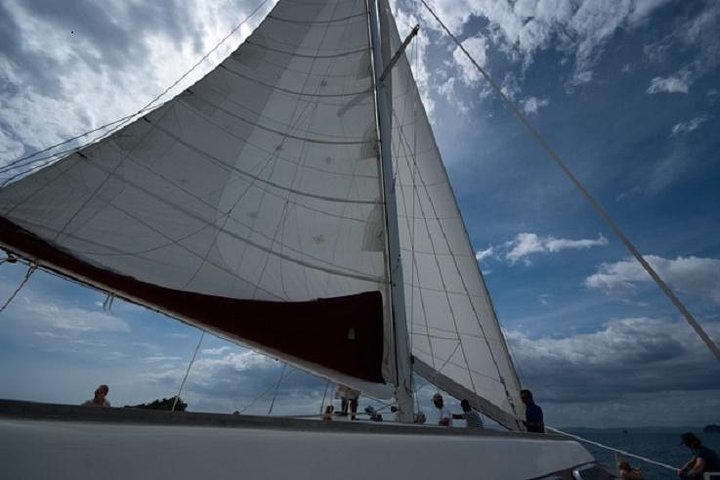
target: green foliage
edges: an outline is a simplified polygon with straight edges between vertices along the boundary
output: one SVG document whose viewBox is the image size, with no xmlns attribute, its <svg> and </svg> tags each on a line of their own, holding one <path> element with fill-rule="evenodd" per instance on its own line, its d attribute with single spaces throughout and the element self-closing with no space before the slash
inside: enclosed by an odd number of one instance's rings
<svg viewBox="0 0 720 480">
<path fill-rule="evenodd" d="M 155 400 L 149 403 L 140 404 L 132 406 L 125 406 L 128 408 L 148 409 L 153 410 L 172 410 L 173 404 L 175 401 L 176 396 L 169 398 L 164 398 L 161 400 Z M 177 405 L 175 407 L 175 411 L 185 411 L 187 407 L 187 403 L 184 402 L 178 397 Z"/>
</svg>

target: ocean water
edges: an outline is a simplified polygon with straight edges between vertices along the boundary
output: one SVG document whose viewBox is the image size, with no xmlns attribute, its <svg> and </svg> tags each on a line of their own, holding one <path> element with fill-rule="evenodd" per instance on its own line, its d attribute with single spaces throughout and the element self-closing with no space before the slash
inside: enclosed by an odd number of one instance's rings
<svg viewBox="0 0 720 480">
<path fill-rule="evenodd" d="M 585 432 L 570 432 L 580 437 L 635 454 L 675 467 L 681 467 L 692 455 L 687 447 L 679 445 L 680 441 L 680 433 L 637 433 L 631 431 L 627 433 Z M 633 467 L 642 469 L 647 480 L 678 480 L 676 470 L 671 470 L 631 458 L 625 458 Z M 594 445 L 583 443 L 584 447 L 601 463 L 610 466 L 614 469 L 615 461 L 615 454 Z M 705 446 L 720 454 L 720 434 L 704 434 L 700 431 L 694 430 Z"/>
</svg>

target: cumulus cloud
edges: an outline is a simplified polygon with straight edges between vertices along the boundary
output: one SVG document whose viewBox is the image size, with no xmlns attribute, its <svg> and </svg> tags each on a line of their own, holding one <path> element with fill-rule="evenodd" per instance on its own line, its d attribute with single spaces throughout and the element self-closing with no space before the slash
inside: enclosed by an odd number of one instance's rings
<svg viewBox="0 0 720 480">
<path fill-rule="evenodd" d="M 668 93 L 688 93 L 690 84 L 690 72 L 686 69 L 685 71 L 679 72 L 675 75 L 667 77 L 656 77 L 651 80 L 651 84 L 646 91 L 647 94 Z"/>
<path fill-rule="evenodd" d="M 188 2 L 173 0 L 162 4 L 107 1 L 101 6 L 89 0 L 78 0 L 71 10 L 49 0 L 34 0 L 25 2 L 3 2 L 0 6 L 0 65 L 5 86 L 0 101 L 3 117 L 0 121 L 0 152 L 6 151 L 3 161 L 11 160 L 135 112 L 180 77 L 256 6 L 253 2 L 240 0 L 216 5 L 197 0 Z M 262 11 L 169 94 L 174 95 L 198 79 L 215 63 L 226 56 L 262 17 Z"/>
<path fill-rule="evenodd" d="M 495 247 L 491 246 L 484 250 L 478 250 L 475 254 L 476 259 L 478 262 L 483 260 L 486 258 L 492 257 L 494 254 L 494 248 Z"/>
<path fill-rule="evenodd" d="M 512 263 L 514 263 L 531 255 L 539 253 L 556 253 L 565 250 L 578 250 L 607 245 L 608 241 L 604 236 L 599 235 L 597 239 L 581 239 L 577 240 L 557 238 L 550 236 L 541 237 L 534 233 L 519 233 L 516 238 L 506 243 L 505 246 L 506 252 L 504 257 Z"/>
<path fill-rule="evenodd" d="M 455 61 L 459 66 L 461 71 L 461 80 L 467 85 L 471 86 L 480 81 L 482 77 L 475 66 L 461 49 L 458 47 L 453 50 L 453 57 Z M 487 55 L 488 43 L 486 39 L 481 36 L 467 38 L 462 43 L 463 47 L 472 57 L 476 61 L 480 67 L 484 67 L 487 62 Z"/>
<path fill-rule="evenodd" d="M 697 116 L 686 122 L 680 122 L 676 124 L 672 127 L 671 136 L 675 136 L 680 134 L 689 133 L 699 128 L 703 123 L 707 121 L 707 117 L 703 116 Z"/>
<path fill-rule="evenodd" d="M 240 347 L 227 347 L 204 349 L 192 366 L 182 398 L 192 405 L 194 410 L 203 410 L 226 411 L 241 410 L 245 413 L 258 413 L 267 414 L 268 408 L 274 397 L 278 404 L 273 413 L 299 414 L 304 413 L 318 413 L 326 381 L 281 363 L 268 357 Z M 187 361 L 178 361 L 159 366 L 141 375 L 141 380 L 169 390 L 180 384 L 187 368 Z"/>
<path fill-rule="evenodd" d="M 720 260 L 712 258 L 688 257 L 678 257 L 674 259 L 667 259 L 652 255 L 645 255 L 645 259 L 670 286 L 681 292 L 707 300 L 720 306 Z M 603 263 L 596 273 L 586 278 L 585 285 L 590 288 L 606 291 L 619 291 L 634 292 L 638 287 L 652 283 L 652 279 L 634 259 L 627 259 L 613 263 Z"/>
<path fill-rule="evenodd" d="M 548 106 L 550 102 L 548 99 L 540 99 L 536 97 L 526 97 L 521 103 L 523 109 L 526 114 L 533 114 L 537 113 L 539 109 Z"/>
<path fill-rule="evenodd" d="M 618 400 L 625 394 L 684 390 L 697 391 L 718 388 L 715 379 L 720 373 L 720 368 L 702 342 L 685 322 L 658 318 L 637 317 L 611 320 L 597 331 L 561 337 L 530 338 L 516 330 L 505 333 L 515 360 L 529 385 L 538 386 L 539 398 L 559 402 L 579 402 L 597 400 Z M 707 322 L 705 326 L 711 337 L 720 338 L 720 322 Z"/>
<path fill-rule="evenodd" d="M 433 8 L 453 32 L 460 32 L 471 17 L 485 18 L 489 23 L 486 30 L 498 50 L 505 52 L 509 59 L 520 61 L 525 67 L 533 63 L 535 54 L 550 47 L 553 40 L 557 41 L 559 48 L 575 61 L 574 83 L 588 82 L 592 77 L 591 70 L 602 52 L 605 44 L 620 28 L 631 29 L 641 24 L 659 7 L 670 0 L 587 0 L 580 2 L 569 0 L 531 0 L 514 2 L 490 0 L 471 1 L 467 0 L 436 0 Z M 427 18 L 428 28 L 438 28 L 426 12 L 420 9 L 420 15 Z"/>
<path fill-rule="evenodd" d="M 54 304 L 31 303 L 25 305 L 23 309 L 25 314 L 32 319 L 32 323 L 41 329 L 50 329 L 50 331 L 80 334 L 91 332 L 126 332 L 130 330 L 128 324 L 119 318 L 109 313 L 72 307 L 64 307 Z"/>
</svg>

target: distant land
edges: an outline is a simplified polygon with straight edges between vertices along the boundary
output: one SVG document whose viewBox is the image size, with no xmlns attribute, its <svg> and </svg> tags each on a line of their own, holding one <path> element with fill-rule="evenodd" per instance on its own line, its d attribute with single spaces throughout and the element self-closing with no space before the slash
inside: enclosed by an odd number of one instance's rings
<svg viewBox="0 0 720 480">
<path fill-rule="evenodd" d="M 659 433 L 680 434 L 687 432 L 703 433 L 706 427 L 702 426 L 644 426 L 642 427 L 632 427 L 602 428 L 580 427 L 565 427 L 559 429 L 571 433 L 606 433 L 621 434 L 625 432 L 630 433 Z"/>
</svg>

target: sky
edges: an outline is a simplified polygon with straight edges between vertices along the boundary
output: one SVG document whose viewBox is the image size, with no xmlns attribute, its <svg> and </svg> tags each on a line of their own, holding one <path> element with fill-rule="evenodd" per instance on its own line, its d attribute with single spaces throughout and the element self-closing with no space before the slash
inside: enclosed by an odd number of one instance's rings
<svg viewBox="0 0 720 480">
<path fill-rule="evenodd" d="M 422 28 L 407 50 L 474 248 L 523 385 L 533 390 L 549 425 L 598 427 L 699 426 L 720 421 L 720 364 L 554 164 L 526 132 L 419 2 L 399 0 L 392 3 L 402 36 L 418 22 Z M 429 3 L 476 60 L 503 88 L 683 301 L 715 342 L 720 342 L 720 40 L 720 3 L 712 0 L 434 0 Z M 138 111 L 182 77 L 160 100 L 165 101 L 191 84 L 225 57 L 252 31 L 273 4 L 266 0 L 167 0 L 163 2 L 68 0 L 0 0 L 0 165 Z M 36 271 L 0 316 L 0 397 L 77 404 L 91 397 L 97 383 L 110 384 L 109 400 L 117 406 L 138 404 L 177 394 L 195 350 L 197 354 L 181 394 L 190 411 L 313 414 L 332 396 L 333 386 L 321 379 L 117 298 L 108 309 L 103 293 Z M 28 272 L 24 264 L 0 264 L 0 306 L 11 296 Z M 433 387 L 418 378 L 418 404 L 431 420 Z M 199 61 L 239 24 L 239 28 L 203 61 Z"/>
</svg>

